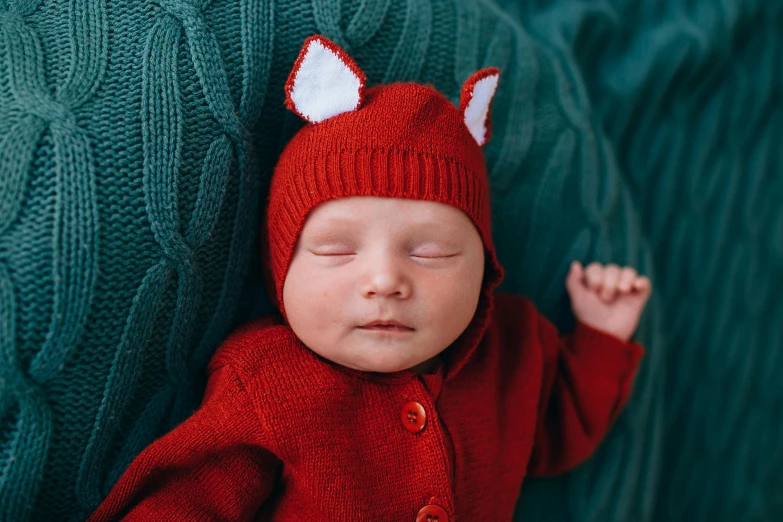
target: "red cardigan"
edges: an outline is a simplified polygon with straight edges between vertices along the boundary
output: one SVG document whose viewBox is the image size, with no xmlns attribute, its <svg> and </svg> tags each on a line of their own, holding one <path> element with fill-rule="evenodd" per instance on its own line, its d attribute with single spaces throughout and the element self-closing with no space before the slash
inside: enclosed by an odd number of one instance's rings
<svg viewBox="0 0 783 522">
<path fill-rule="evenodd" d="M 145 449 L 131 464 L 89 521 L 115 520 L 172 521 L 243 520 L 282 521 L 471 521 L 510 520 L 525 476 L 554 475 L 578 465 L 594 451 L 628 398 L 642 348 L 577 322 L 574 333 L 564 337 L 524 298 L 497 294 L 481 337 L 458 361 L 447 358 L 428 374 L 416 375 L 410 371 L 387 374 L 363 373 L 331 363 L 302 345 L 289 327 L 271 318 L 258 319 L 233 332 L 209 362 L 209 383 L 201 406 L 190 418 Z"/>
</svg>

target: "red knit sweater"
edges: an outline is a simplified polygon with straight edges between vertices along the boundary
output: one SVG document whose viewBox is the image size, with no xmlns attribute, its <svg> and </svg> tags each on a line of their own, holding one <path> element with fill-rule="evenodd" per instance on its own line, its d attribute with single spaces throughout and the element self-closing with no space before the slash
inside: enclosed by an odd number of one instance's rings
<svg viewBox="0 0 783 522">
<path fill-rule="evenodd" d="M 332 364 L 302 345 L 290 328 L 269 317 L 248 323 L 229 337 L 210 362 L 208 386 L 200 409 L 178 427 L 146 448 L 134 461 L 90 520 L 197 521 L 217 520 L 310 521 L 412 521 L 465 522 L 510 520 L 525 476 L 554 475 L 578 465 L 594 451 L 627 399 L 643 349 L 577 322 L 574 333 L 564 337 L 524 298 L 497 294 L 484 331 L 474 350 L 466 350 L 462 362 L 446 359 L 429 374 L 417 375 L 409 371 L 387 374 L 364 373 Z"/>
</svg>

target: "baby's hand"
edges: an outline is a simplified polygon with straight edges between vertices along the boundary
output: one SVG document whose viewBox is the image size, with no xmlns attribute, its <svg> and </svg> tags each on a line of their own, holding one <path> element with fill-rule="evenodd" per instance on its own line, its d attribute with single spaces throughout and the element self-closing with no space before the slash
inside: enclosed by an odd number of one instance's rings
<svg viewBox="0 0 783 522">
<path fill-rule="evenodd" d="M 622 268 L 615 264 L 602 265 L 596 262 L 590 263 L 585 269 L 578 261 L 574 261 L 567 276 L 566 285 L 571 301 L 573 311 L 578 320 L 597 329 L 611 334 L 627 342 L 636 330 L 642 312 L 652 290 L 651 281 L 646 276 L 639 276 L 633 268 L 627 267 Z"/>
</svg>

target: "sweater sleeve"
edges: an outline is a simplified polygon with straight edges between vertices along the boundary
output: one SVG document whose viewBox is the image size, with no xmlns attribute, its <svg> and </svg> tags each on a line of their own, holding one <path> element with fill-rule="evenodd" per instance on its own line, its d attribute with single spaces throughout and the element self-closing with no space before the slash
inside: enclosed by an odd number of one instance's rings
<svg viewBox="0 0 783 522">
<path fill-rule="evenodd" d="M 574 332 L 561 337 L 555 328 L 543 315 L 539 314 L 538 323 L 544 358 L 542 386 L 534 445 L 528 470 L 530 476 L 550 476 L 564 472 L 580 464 L 592 454 L 607 433 L 629 397 L 639 361 L 644 354 L 643 348 L 636 342 L 626 342 L 578 321 Z"/>
<path fill-rule="evenodd" d="M 218 366 L 211 374 L 201 407 L 188 419 L 140 453 L 115 485 L 108 496 L 91 516 L 87 522 L 123 520 L 130 521 L 171 520 L 182 521 L 233 520 L 253 520 L 257 512 L 272 490 L 276 480 L 279 461 L 263 444 L 264 437 L 248 394 L 230 365 Z"/>
</svg>

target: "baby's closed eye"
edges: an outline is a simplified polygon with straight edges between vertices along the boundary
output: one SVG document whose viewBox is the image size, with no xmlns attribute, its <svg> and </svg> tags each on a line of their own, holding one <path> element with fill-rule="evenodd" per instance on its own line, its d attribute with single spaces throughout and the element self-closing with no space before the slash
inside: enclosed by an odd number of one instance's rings
<svg viewBox="0 0 783 522">
<path fill-rule="evenodd" d="M 406 246 L 406 250 L 411 257 L 420 258 L 444 258 L 455 257 L 461 253 L 458 245 L 446 240 L 427 240 L 423 241 L 417 241 L 410 243 Z"/>
<path fill-rule="evenodd" d="M 321 256 L 343 256 L 354 255 L 357 253 L 350 249 L 322 249 L 324 250 L 310 251 L 313 255 Z"/>
<path fill-rule="evenodd" d="M 411 257 L 424 258 L 436 259 L 437 258 L 448 258 L 458 256 L 459 252 L 454 253 L 450 253 L 445 251 L 425 251 L 423 252 L 416 252 L 410 253 Z"/>
</svg>

